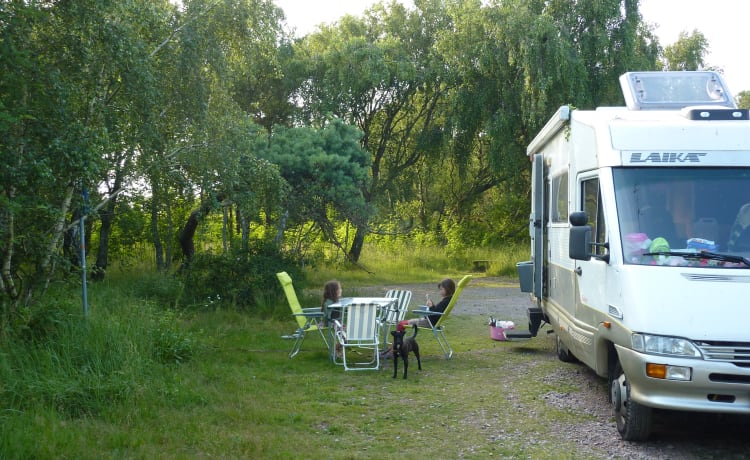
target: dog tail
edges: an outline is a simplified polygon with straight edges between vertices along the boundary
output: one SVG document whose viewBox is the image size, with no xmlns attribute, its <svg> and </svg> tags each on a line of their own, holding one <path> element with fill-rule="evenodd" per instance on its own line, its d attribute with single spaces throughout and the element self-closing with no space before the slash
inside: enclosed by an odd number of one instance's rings
<svg viewBox="0 0 750 460">
<path fill-rule="evenodd" d="M 412 337 L 413 338 L 417 336 L 418 329 L 418 326 L 415 324 L 414 323 L 413 328 L 414 331 Z"/>
</svg>

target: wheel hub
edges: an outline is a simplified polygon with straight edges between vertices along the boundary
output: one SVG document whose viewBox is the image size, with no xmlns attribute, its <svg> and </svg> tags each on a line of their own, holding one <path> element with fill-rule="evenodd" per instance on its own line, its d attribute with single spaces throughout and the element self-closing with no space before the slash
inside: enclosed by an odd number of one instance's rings
<svg viewBox="0 0 750 460">
<path fill-rule="evenodd" d="M 626 397 L 625 378 L 624 373 L 616 379 L 612 381 L 611 388 L 611 398 L 613 411 L 617 414 L 624 413 L 626 401 Z"/>
</svg>

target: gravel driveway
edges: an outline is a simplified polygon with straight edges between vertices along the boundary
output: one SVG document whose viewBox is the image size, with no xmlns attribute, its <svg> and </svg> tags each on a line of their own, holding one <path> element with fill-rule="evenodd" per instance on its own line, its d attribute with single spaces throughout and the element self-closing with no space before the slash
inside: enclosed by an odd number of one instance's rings
<svg viewBox="0 0 750 460">
<path fill-rule="evenodd" d="M 659 412 L 655 418 L 654 431 L 649 442 L 635 443 L 622 441 L 617 433 L 609 404 L 606 383 L 585 366 L 560 363 L 558 370 L 549 379 L 569 383 L 573 381 L 580 390 L 576 393 L 550 393 L 541 396 L 549 406 L 577 411 L 595 418 L 594 422 L 585 422 L 585 426 L 557 424 L 554 435 L 573 440 L 581 445 L 581 455 L 591 456 L 592 446 L 611 453 L 609 459 L 750 459 L 750 416 L 722 416 L 710 414 Z M 528 293 L 521 293 L 517 280 L 500 278 L 477 277 L 466 286 L 457 305 L 453 311 L 453 315 L 476 315 L 514 321 L 518 329 L 526 329 L 528 321 L 526 313 L 531 301 Z M 412 305 L 421 304 L 428 292 L 433 300 L 438 297 L 436 284 L 393 285 L 359 289 L 362 295 L 382 295 L 385 289 L 411 289 L 413 294 Z M 542 331 L 534 340 L 554 340 L 554 335 Z M 554 351 L 542 359 L 557 359 Z"/>
</svg>

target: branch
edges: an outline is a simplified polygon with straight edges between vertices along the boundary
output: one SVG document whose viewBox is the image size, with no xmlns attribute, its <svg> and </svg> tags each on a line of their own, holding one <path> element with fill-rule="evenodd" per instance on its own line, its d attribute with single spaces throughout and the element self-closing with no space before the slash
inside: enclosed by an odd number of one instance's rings
<svg viewBox="0 0 750 460">
<path fill-rule="evenodd" d="M 183 24 L 178 27 L 161 43 L 150 53 L 149 57 L 152 58 L 164 47 L 185 27 L 195 21 L 202 16 L 207 13 L 221 2 L 218 0 L 215 3 L 209 6 L 203 11 L 199 13 L 191 19 L 190 19 Z"/>
<path fill-rule="evenodd" d="M 121 188 L 112 193 L 98 204 L 92 209 L 92 213 L 97 212 L 112 199 L 124 191 L 124 188 Z M 81 220 L 87 216 L 83 215 L 82 217 L 73 221 L 64 228 L 65 232 L 79 225 Z"/>
</svg>

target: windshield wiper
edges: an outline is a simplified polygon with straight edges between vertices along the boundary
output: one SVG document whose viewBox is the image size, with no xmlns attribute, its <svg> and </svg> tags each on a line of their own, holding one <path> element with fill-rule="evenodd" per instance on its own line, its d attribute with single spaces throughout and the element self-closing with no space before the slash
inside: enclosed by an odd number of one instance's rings
<svg viewBox="0 0 750 460">
<path fill-rule="evenodd" d="M 642 254 L 645 256 L 678 256 L 687 259 L 701 259 L 712 260 L 744 264 L 745 266 L 750 267 L 750 260 L 744 257 L 727 254 L 717 253 L 708 251 L 694 252 L 666 251 L 661 251 L 657 252 L 649 252 Z"/>
</svg>

